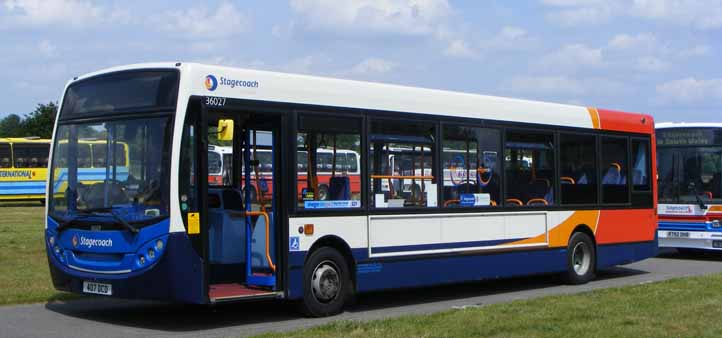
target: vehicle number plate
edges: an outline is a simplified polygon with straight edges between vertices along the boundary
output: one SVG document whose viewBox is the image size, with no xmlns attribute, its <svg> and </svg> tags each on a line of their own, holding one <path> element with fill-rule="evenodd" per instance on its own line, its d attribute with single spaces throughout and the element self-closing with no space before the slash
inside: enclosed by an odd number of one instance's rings
<svg viewBox="0 0 722 338">
<path fill-rule="evenodd" d="M 99 283 L 84 281 L 83 284 L 83 292 L 92 294 L 107 295 L 112 295 L 112 285 L 110 284 Z"/>
<path fill-rule="evenodd" d="M 688 238 L 690 237 L 690 233 L 689 232 L 681 231 L 670 231 L 667 233 L 667 237 L 674 238 Z"/>
</svg>

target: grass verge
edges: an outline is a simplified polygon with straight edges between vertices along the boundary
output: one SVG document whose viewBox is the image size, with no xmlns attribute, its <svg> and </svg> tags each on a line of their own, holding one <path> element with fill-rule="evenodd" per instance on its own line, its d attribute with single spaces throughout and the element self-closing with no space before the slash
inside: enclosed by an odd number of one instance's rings
<svg viewBox="0 0 722 338">
<path fill-rule="evenodd" d="M 573 295 L 553 296 L 444 312 L 428 315 L 410 316 L 364 323 L 349 321 L 336 322 L 328 325 L 287 333 L 273 333 L 258 337 L 428 337 L 656 337 L 722 337 L 722 274 L 706 276 L 676 279 L 655 283 L 599 290 Z"/>
<path fill-rule="evenodd" d="M 44 208 L 36 203 L 5 203 L 0 206 L 0 305 L 58 300 L 72 298 L 74 295 L 57 291 L 53 288 L 49 273 L 44 243 Z"/>
</svg>

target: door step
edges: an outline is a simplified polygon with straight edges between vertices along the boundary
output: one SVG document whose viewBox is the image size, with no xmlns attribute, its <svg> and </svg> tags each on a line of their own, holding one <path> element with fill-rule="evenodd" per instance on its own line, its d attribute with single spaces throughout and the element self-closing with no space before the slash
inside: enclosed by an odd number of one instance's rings
<svg viewBox="0 0 722 338">
<path fill-rule="evenodd" d="M 243 300 L 260 299 L 277 298 L 282 296 L 281 292 L 267 290 L 254 288 L 250 288 L 244 285 L 236 283 L 230 283 L 228 284 L 211 284 L 209 290 L 209 297 L 211 302 L 214 303 L 229 301 Z"/>
</svg>

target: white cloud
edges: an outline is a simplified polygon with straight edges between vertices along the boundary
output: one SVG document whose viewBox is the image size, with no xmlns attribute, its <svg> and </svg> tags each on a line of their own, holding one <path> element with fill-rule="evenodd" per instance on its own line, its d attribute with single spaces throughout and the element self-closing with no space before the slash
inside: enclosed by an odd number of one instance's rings
<svg viewBox="0 0 722 338">
<path fill-rule="evenodd" d="M 158 17 L 151 19 L 153 25 L 157 26 L 160 30 L 179 37 L 192 38 L 203 38 L 212 39 L 225 38 L 246 32 L 249 28 L 250 24 L 250 20 L 245 14 L 241 12 L 231 3 L 227 2 L 222 2 L 213 12 L 205 7 L 195 8 L 191 8 L 183 10 L 171 10 Z M 219 28 L 221 23 L 223 28 Z"/>
<path fill-rule="evenodd" d="M 48 57 L 52 57 L 56 55 L 56 48 L 50 41 L 46 40 L 42 40 L 38 45 L 38 49 L 43 56 Z"/>
<path fill-rule="evenodd" d="M 544 99 L 551 97 L 565 98 L 566 101 L 572 101 L 579 102 L 581 97 L 602 97 L 606 96 L 617 97 L 630 91 L 628 85 L 610 79 L 594 77 L 590 78 L 584 78 L 554 75 L 552 76 L 522 76 L 514 77 L 502 83 L 502 87 L 503 91 L 515 95 L 537 97 Z"/>
<path fill-rule="evenodd" d="M 420 36 L 432 35 L 438 32 L 439 26 L 445 23 L 451 13 L 451 7 L 446 0 L 290 0 L 291 8 L 301 16 L 304 29 L 331 34 L 365 36 L 380 34 L 386 34 Z"/>
<path fill-rule="evenodd" d="M 364 60 L 352 67 L 351 72 L 353 74 L 363 75 L 372 74 L 382 74 L 387 73 L 395 69 L 397 65 L 395 62 L 393 62 L 379 58 L 371 57 Z"/>
<path fill-rule="evenodd" d="M 89 23 L 96 23 L 105 16 L 112 16 L 113 14 L 89 1 L 75 0 L 4 0 L 4 6 L 6 11 L 10 14 L 6 20 L 18 25 L 51 25 L 58 24 L 78 26 L 83 26 Z"/>
<path fill-rule="evenodd" d="M 585 68 L 598 68 L 604 65 L 604 61 L 601 47 L 597 49 L 589 47 L 583 44 L 571 44 L 563 47 L 559 50 L 542 57 L 538 64 L 541 69 L 550 69 L 555 71 L 564 70 L 572 72 Z"/>
<path fill-rule="evenodd" d="M 528 32 L 522 28 L 514 26 L 504 26 L 495 36 L 480 43 L 480 49 L 487 52 L 506 51 L 521 51 L 528 50 L 538 44 L 537 40 L 529 36 Z"/>
<path fill-rule="evenodd" d="M 473 57 L 475 54 L 464 40 L 460 39 L 455 39 L 450 41 L 448 46 L 444 51 L 445 55 L 457 57 Z"/>
<path fill-rule="evenodd" d="M 671 103 L 693 104 L 711 101 L 722 101 L 722 78 L 706 79 L 697 79 L 693 77 L 689 77 L 663 83 L 656 86 L 657 100 L 661 103 Z"/>
<path fill-rule="evenodd" d="M 658 58 L 650 56 L 642 57 L 637 59 L 636 64 L 636 69 L 641 71 L 648 72 L 661 72 L 667 70 L 669 67 L 669 63 Z"/>
<path fill-rule="evenodd" d="M 619 34 L 613 37 L 608 43 L 608 47 L 612 49 L 620 50 L 641 49 L 649 49 L 656 48 L 658 44 L 656 36 L 650 33 L 640 33 L 635 35 L 623 34 Z"/>
<path fill-rule="evenodd" d="M 574 26 L 604 23 L 613 18 L 626 16 L 693 27 L 699 29 L 714 29 L 722 27 L 722 3 L 718 0 L 611 0 L 604 1 L 597 0 L 543 0 L 542 3 L 553 9 L 545 15 L 548 21 L 568 26 Z"/>
</svg>

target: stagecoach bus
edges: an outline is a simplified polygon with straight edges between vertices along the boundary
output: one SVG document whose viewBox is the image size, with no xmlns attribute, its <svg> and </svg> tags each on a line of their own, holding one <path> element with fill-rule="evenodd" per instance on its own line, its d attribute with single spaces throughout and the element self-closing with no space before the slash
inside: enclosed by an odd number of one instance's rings
<svg viewBox="0 0 722 338">
<path fill-rule="evenodd" d="M 45 236 L 52 281 L 58 290 L 123 298 L 157 299 L 202 304 L 263 299 L 296 300 L 304 312 L 315 317 L 338 313 L 355 293 L 554 272 L 574 284 L 589 282 L 599 269 L 640 260 L 656 254 L 657 242 L 655 160 L 654 122 L 651 116 L 584 107 L 418 88 L 186 63 L 155 63 L 115 67 L 75 78 L 65 87 L 54 133 L 50 172 L 65 172 L 66 185 L 56 186 L 57 174 L 50 177 Z M 108 162 L 104 178 L 91 185 L 81 183 L 78 177 L 79 141 L 90 132 L 112 144 L 128 144 L 127 175 L 117 175 L 118 163 Z M 231 183 L 221 186 L 209 185 L 209 139 L 230 144 L 234 151 L 227 165 Z M 337 155 L 347 150 L 358 155 L 358 188 L 354 188 L 352 168 L 334 156 L 324 159 L 329 151 Z M 260 186 L 262 179 L 273 186 L 269 194 L 252 199 L 250 186 Z M 329 175 L 327 191 L 319 189 L 320 175 Z M 96 192 L 93 198 L 78 198 L 81 188 Z M 57 147 L 67 143 L 67 151 L 58 152 Z"/>
<path fill-rule="evenodd" d="M 672 247 L 684 251 L 700 249 L 711 250 L 722 250 L 722 123 L 659 123 L 657 127 L 659 206 L 659 247 Z"/>
</svg>

